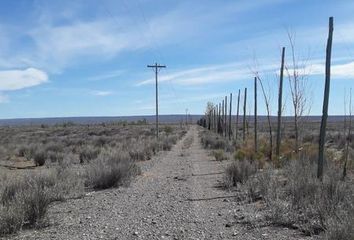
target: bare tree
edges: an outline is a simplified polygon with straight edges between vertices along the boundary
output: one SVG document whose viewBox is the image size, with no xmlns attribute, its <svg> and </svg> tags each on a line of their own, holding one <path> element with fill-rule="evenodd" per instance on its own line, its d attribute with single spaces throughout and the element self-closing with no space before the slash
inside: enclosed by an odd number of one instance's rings
<svg viewBox="0 0 354 240">
<path fill-rule="evenodd" d="M 346 139 L 346 145 L 345 152 L 343 169 L 342 180 L 344 180 L 347 174 L 347 164 L 349 156 L 349 146 L 352 140 L 351 137 L 352 118 L 352 89 L 350 89 L 349 98 L 349 116 L 348 131 Z"/>
<path fill-rule="evenodd" d="M 266 107 L 267 117 L 268 128 L 269 134 L 269 154 L 268 156 L 270 160 L 272 160 L 273 154 L 273 136 L 271 118 L 271 114 L 270 99 L 271 101 L 270 91 L 268 91 L 268 95 L 264 87 L 263 81 L 260 77 L 258 73 L 259 72 L 255 72 L 256 77 L 258 80 L 260 84 L 262 93 Z"/>
<path fill-rule="evenodd" d="M 293 105 L 294 117 L 295 141 L 295 152 L 298 153 L 299 149 L 299 142 L 300 132 L 299 134 L 300 129 L 299 125 L 302 117 L 309 109 L 309 105 L 307 101 L 308 74 L 305 72 L 307 71 L 306 66 L 306 61 L 299 61 L 296 55 L 295 46 L 295 40 L 293 35 L 288 32 L 288 37 L 290 45 L 291 51 L 291 57 L 290 66 L 285 64 L 285 67 L 288 78 L 290 88 L 292 105 Z"/>
</svg>

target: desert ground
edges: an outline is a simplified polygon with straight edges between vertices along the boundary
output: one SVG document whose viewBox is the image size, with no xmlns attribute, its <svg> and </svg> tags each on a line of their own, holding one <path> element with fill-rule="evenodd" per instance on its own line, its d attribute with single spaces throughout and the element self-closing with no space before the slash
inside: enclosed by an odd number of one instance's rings
<svg viewBox="0 0 354 240">
<path fill-rule="evenodd" d="M 229 150 L 231 143 L 219 136 L 196 125 L 186 126 L 169 125 L 162 128 L 160 138 L 170 143 L 158 142 L 156 149 L 151 146 L 155 139 L 153 129 L 150 125 L 122 126 L 79 126 L 67 126 L 27 128 L 28 132 L 24 133 L 23 128 L 11 131 L 15 134 L 8 134 L 7 154 L 13 156 L 1 162 L 1 175 L 2 205 L 0 218 L 8 223 L 1 222 L 2 239 L 317 239 L 330 238 L 329 234 L 335 234 L 328 224 L 339 224 L 347 234 L 352 234 L 351 220 L 353 186 L 351 180 L 331 182 L 333 201 L 339 205 L 335 216 L 348 217 L 346 225 L 341 222 L 325 223 L 318 222 L 316 210 L 310 209 L 316 204 L 311 197 L 299 196 L 298 200 L 308 204 L 309 212 L 290 211 L 287 206 L 277 204 L 288 204 L 281 197 L 281 192 L 285 192 L 286 188 L 275 188 L 276 185 L 285 186 L 294 180 L 286 174 L 289 169 L 294 172 L 301 171 L 299 163 L 283 169 L 270 168 L 271 163 L 266 160 L 249 161 L 238 159 L 240 154 Z M 40 135 L 47 140 L 40 145 L 47 153 L 43 166 L 36 165 L 34 157 L 20 157 L 23 150 L 20 146 L 34 139 L 41 139 Z M 111 164 L 108 156 L 121 164 L 108 166 L 120 169 L 113 175 L 122 174 L 121 178 L 108 179 L 103 164 Z M 315 191 L 316 185 L 307 184 L 297 177 L 299 191 Z M 128 164 L 112 153 L 113 149 L 119 149 L 119 157 L 128 152 L 127 160 L 133 164 Z M 27 196 L 28 189 L 20 191 L 22 185 L 33 188 L 28 191 L 40 194 L 42 198 Z M 49 136 L 57 137 L 62 135 L 62 140 L 56 140 L 56 146 L 64 146 L 55 150 Z M 33 185 L 27 185 L 19 180 L 23 178 L 27 180 L 41 176 Z M 234 173 L 235 165 L 243 179 L 235 180 Z M 64 154 L 63 158 L 51 156 L 50 151 Z M 213 144 L 205 141 L 216 141 L 218 146 L 213 150 Z M 20 200 L 26 196 L 30 201 L 25 204 Z M 100 153 L 93 153 L 87 149 L 99 149 Z M 17 147 L 11 147 L 14 143 L 10 140 L 17 139 Z M 27 137 L 21 135 L 22 143 L 18 138 L 19 131 Z M 63 144 L 63 139 L 70 140 L 70 144 Z M 280 200 L 275 204 L 273 195 Z M 334 219 L 324 217 L 326 222 Z M 145 131 L 145 139 L 140 135 Z M 37 185 L 44 185 L 39 190 Z M 30 211 L 32 218 L 27 216 Z M 326 207 L 332 206 L 329 202 Z M 80 143 L 83 138 L 87 139 Z"/>
</svg>

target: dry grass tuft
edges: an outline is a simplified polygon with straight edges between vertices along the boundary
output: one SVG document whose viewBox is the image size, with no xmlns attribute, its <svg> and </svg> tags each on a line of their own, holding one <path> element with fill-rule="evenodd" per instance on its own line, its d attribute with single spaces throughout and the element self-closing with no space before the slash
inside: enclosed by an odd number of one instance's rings
<svg viewBox="0 0 354 240">
<path fill-rule="evenodd" d="M 231 187 L 235 187 L 239 184 L 243 184 L 244 183 L 248 180 L 250 176 L 254 175 L 257 171 L 257 167 L 254 163 L 247 160 L 243 160 L 239 161 L 233 161 L 226 169 L 226 173 L 224 178 L 224 182 L 225 186 L 229 188 Z"/>
<path fill-rule="evenodd" d="M 212 151 L 212 153 L 211 153 L 213 157 L 214 157 L 216 161 L 220 161 L 227 160 L 228 158 L 224 151 L 225 150 L 220 149 Z"/>
<path fill-rule="evenodd" d="M 140 173 L 140 169 L 130 157 L 129 154 L 120 150 L 111 150 L 109 151 L 104 151 L 93 161 L 89 164 L 86 170 L 86 185 L 95 189 L 104 189 L 113 187 L 117 187 L 129 183 L 132 177 Z"/>
</svg>

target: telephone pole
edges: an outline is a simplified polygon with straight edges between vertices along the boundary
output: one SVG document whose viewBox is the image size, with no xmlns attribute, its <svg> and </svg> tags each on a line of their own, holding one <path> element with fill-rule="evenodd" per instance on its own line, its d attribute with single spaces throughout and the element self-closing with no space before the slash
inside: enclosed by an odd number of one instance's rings
<svg viewBox="0 0 354 240">
<path fill-rule="evenodd" d="M 156 63 L 153 65 L 147 65 L 148 68 L 154 68 L 155 72 L 155 83 L 156 99 L 156 137 L 158 138 L 159 133 L 159 129 L 158 124 L 159 126 L 158 111 L 158 73 L 161 67 L 162 68 L 166 68 L 166 66 L 164 65 L 160 65 Z"/>
</svg>

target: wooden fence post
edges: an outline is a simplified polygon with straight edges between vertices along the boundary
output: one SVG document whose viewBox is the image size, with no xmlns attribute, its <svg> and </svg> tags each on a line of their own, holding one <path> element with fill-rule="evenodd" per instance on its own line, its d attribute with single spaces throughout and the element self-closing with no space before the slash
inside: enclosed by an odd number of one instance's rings
<svg viewBox="0 0 354 240">
<path fill-rule="evenodd" d="M 246 111 L 247 95 L 247 88 L 245 88 L 244 93 L 244 99 L 243 114 L 243 143 L 245 143 L 246 139 Z"/>
<path fill-rule="evenodd" d="M 237 145 L 238 135 L 238 130 L 239 116 L 239 112 L 240 96 L 241 92 L 239 88 L 238 92 L 237 107 L 236 120 L 235 129 L 236 127 L 235 132 L 235 139 Z"/>
<path fill-rule="evenodd" d="M 332 47 L 333 25 L 333 17 L 329 17 L 329 30 L 326 51 L 326 57 L 325 78 L 325 82 L 324 97 L 322 115 L 320 134 L 319 146 L 319 150 L 318 165 L 317 177 L 321 179 L 321 181 L 323 177 L 324 157 L 324 147 L 325 143 L 326 129 L 328 114 L 329 95 L 330 91 L 330 78 L 331 56 Z"/>
<path fill-rule="evenodd" d="M 282 108 L 282 102 L 283 82 L 284 65 L 285 51 L 285 47 L 283 47 L 282 50 L 281 62 L 280 75 L 279 87 L 278 98 L 278 110 L 277 129 L 276 149 L 276 167 L 279 167 L 280 161 L 280 155 L 281 135 L 281 128 Z"/>
<path fill-rule="evenodd" d="M 222 102 L 222 116 L 221 129 L 221 133 L 222 137 L 224 133 L 224 116 L 225 108 L 224 107 L 225 103 L 223 99 Z"/>
<path fill-rule="evenodd" d="M 225 96 L 225 104 L 224 108 L 225 106 L 224 121 L 224 136 L 226 139 L 227 133 L 227 96 Z"/>
<path fill-rule="evenodd" d="M 254 146 L 255 144 L 254 148 L 256 154 L 258 151 L 257 134 L 257 77 L 255 77 L 254 80 Z"/>
<path fill-rule="evenodd" d="M 232 93 L 230 93 L 230 97 L 229 112 L 229 129 L 228 127 L 229 140 L 231 140 L 232 132 L 232 126 L 231 122 L 232 118 Z"/>
</svg>

